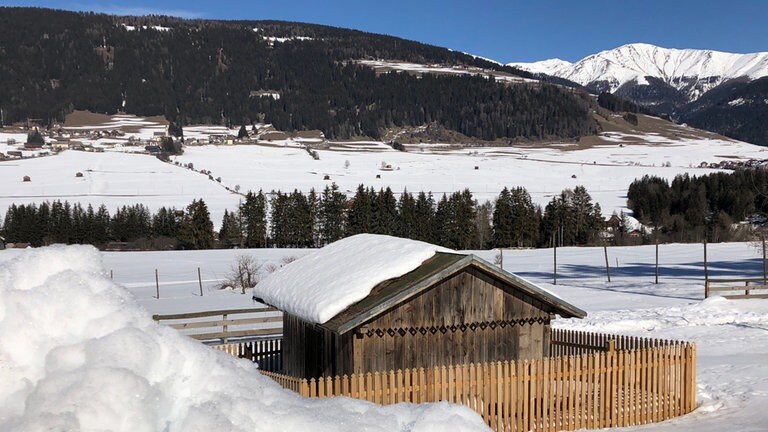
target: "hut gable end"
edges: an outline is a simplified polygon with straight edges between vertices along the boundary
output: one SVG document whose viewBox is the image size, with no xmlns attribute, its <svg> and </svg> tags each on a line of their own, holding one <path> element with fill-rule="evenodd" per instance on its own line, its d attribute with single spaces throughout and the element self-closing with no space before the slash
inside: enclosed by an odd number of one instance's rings
<svg viewBox="0 0 768 432">
<path fill-rule="evenodd" d="M 503 284 L 474 267 L 467 267 L 356 329 L 355 347 L 360 360 L 354 366 L 354 371 L 381 371 L 397 369 L 518 359 L 537 359 L 548 355 L 550 324 L 550 308 L 536 299 Z"/>
<path fill-rule="evenodd" d="M 469 267 L 457 273 L 365 325 L 366 329 L 416 328 L 447 327 L 474 324 L 489 324 L 493 322 L 500 326 L 500 321 L 508 321 L 535 318 L 549 319 L 549 312 L 544 304 L 529 296 L 515 291 L 511 288 L 503 287 L 500 282 L 489 277 L 476 269 Z"/>
</svg>

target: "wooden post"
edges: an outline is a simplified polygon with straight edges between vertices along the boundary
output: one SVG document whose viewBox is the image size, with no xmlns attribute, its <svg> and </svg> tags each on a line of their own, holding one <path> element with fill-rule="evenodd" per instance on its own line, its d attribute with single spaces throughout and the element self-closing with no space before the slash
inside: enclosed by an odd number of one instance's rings
<svg viewBox="0 0 768 432">
<path fill-rule="evenodd" d="M 197 270 L 199 285 L 200 292 L 200 296 L 203 296 L 203 290 L 201 278 L 201 270 L 199 266 L 197 269 Z"/>
<path fill-rule="evenodd" d="M 655 284 L 658 284 L 659 272 L 659 245 L 658 234 L 656 235 L 655 244 Z"/>
<path fill-rule="evenodd" d="M 224 344 L 228 343 L 227 330 L 228 332 L 228 326 L 226 322 L 227 320 L 227 316 L 229 316 L 225 313 L 221 316 L 223 316 L 223 332 L 224 336 L 223 340 Z"/>
<path fill-rule="evenodd" d="M 606 270 L 607 276 L 607 280 L 610 284 L 611 278 L 609 264 L 607 250 L 607 244 L 604 240 L 604 251 Z"/>
<path fill-rule="evenodd" d="M 705 287 L 705 298 L 709 298 L 709 280 L 708 269 L 707 246 L 707 241 L 705 236 L 704 241 L 704 265 Z"/>
<path fill-rule="evenodd" d="M 159 287 L 159 280 L 158 271 L 159 270 L 155 269 L 156 288 L 156 298 L 158 299 L 160 298 Z"/>
<path fill-rule="evenodd" d="M 500 264 L 500 269 L 504 270 L 503 269 L 503 248 L 501 247 L 499 249 L 499 253 L 500 258 L 499 260 Z M 765 252 L 765 249 L 764 250 Z"/>
<path fill-rule="evenodd" d="M 110 278 L 112 281 L 113 277 L 113 270 L 110 270 Z"/>
<path fill-rule="evenodd" d="M 553 243 L 553 284 L 556 285 L 557 283 L 557 244 L 555 240 Z"/>
<path fill-rule="evenodd" d="M 761 236 L 762 244 L 762 255 L 763 261 L 762 259 L 763 269 L 763 285 L 767 285 L 767 280 L 766 255 L 766 243 L 765 236 L 763 235 Z"/>
</svg>

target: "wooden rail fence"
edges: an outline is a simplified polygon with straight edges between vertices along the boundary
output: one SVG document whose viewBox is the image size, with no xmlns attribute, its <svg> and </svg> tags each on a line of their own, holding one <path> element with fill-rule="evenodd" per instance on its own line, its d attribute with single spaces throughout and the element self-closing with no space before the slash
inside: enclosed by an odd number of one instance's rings
<svg viewBox="0 0 768 432">
<path fill-rule="evenodd" d="M 263 308 L 224 310 L 162 315 L 152 315 L 155 321 L 180 330 L 185 334 L 195 339 L 206 341 L 220 341 L 227 345 L 230 339 L 239 338 L 249 338 L 271 336 L 273 337 L 282 333 L 282 314 L 275 308 L 267 307 Z M 247 316 L 242 318 L 232 319 L 232 315 Z M 201 320 L 201 319 L 216 317 L 212 320 Z"/>
<path fill-rule="evenodd" d="M 705 283 L 705 299 L 714 294 L 722 296 L 729 299 L 768 298 L 768 285 L 765 279 L 761 278 L 751 278 L 729 279 L 720 278 L 716 279 L 708 278 Z"/>
<path fill-rule="evenodd" d="M 694 344 L 636 338 L 614 338 L 607 349 L 598 342 L 578 342 L 579 337 L 589 339 L 586 333 L 560 331 L 562 336 L 572 338 L 564 348 L 581 349 L 583 353 L 526 361 L 511 361 L 401 370 L 329 377 L 306 380 L 270 372 L 262 372 L 282 385 L 308 397 L 326 397 L 342 395 L 382 404 L 446 401 L 466 405 L 478 412 L 489 426 L 498 431 L 550 431 L 633 426 L 666 420 L 693 411 L 696 406 L 696 349 Z M 597 335 L 595 340 L 608 339 L 610 335 Z"/>
</svg>

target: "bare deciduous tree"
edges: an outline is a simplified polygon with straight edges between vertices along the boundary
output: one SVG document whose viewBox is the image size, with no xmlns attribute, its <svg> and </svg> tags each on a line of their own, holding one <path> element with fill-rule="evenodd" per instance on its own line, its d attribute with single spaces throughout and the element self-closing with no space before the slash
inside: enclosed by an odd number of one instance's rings
<svg viewBox="0 0 768 432">
<path fill-rule="evenodd" d="M 272 273 L 278 269 L 278 265 L 271 263 L 265 263 L 259 264 L 252 256 L 246 255 L 239 255 L 235 263 L 231 268 L 226 280 L 220 285 L 220 289 L 235 288 L 239 288 L 244 295 L 247 289 L 255 287 L 259 282 L 262 276 Z M 293 256 L 289 256 L 282 258 L 280 267 L 297 259 Z"/>
</svg>

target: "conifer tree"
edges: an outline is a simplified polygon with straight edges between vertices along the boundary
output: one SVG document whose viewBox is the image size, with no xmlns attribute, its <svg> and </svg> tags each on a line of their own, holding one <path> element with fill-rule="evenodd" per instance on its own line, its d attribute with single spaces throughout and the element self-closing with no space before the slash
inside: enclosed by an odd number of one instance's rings
<svg viewBox="0 0 768 432">
<path fill-rule="evenodd" d="M 532 247 L 538 243 L 540 219 L 537 215 L 536 208 L 533 203 L 530 195 L 524 187 L 515 187 L 510 192 L 511 218 L 512 246 L 523 247 Z"/>
<path fill-rule="evenodd" d="M 267 201 L 263 191 L 260 190 L 257 195 L 250 191 L 246 194 L 245 201 L 240 205 L 239 212 L 239 222 L 243 235 L 242 235 L 244 242 L 241 246 L 250 248 L 261 247 L 266 247 L 267 229 Z"/>
<path fill-rule="evenodd" d="M 372 195 L 373 201 L 373 223 L 372 232 L 385 235 L 394 235 L 397 223 L 397 202 L 391 189 L 388 186 L 386 189 L 380 190 L 378 194 Z"/>
<path fill-rule="evenodd" d="M 437 235 L 435 202 L 431 193 L 426 193 L 422 191 L 418 195 L 415 205 L 414 211 L 417 222 L 413 238 L 417 240 L 438 244 L 439 240 Z"/>
<path fill-rule="evenodd" d="M 347 202 L 346 196 L 339 191 L 339 187 L 333 182 L 329 187 L 327 184 L 321 195 L 318 214 L 319 236 L 319 246 L 334 242 L 344 237 L 346 228 L 345 213 Z"/>
<path fill-rule="evenodd" d="M 152 218 L 152 226 L 151 231 L 153 237 L 168 237 L 175 238 L 178 233 L 178 229 L 179 221 L 176 215 L 176 210 L 172 208 L 161 207 Z"/>
<path fill-rule="evenodd" d="M 291 245 L 291 219 L 289 201 L 289 196 L 279 191 L 273 192 L 270 201 L 270 224 L 271 238 L 275 247 L 286 247 Z"/>
<path fill-rule="evenodd" d="M 397 223 L 395 229 L 395 235 L 399 237 L 414 239 L 417 239 L 417 226 L 421 223 L 429 223 L 429 221 L 425 221 L 423 222 L 418 220 L 416 210 L 416 201 L 410 193 L 405 189 L 397 203 Z"/>
<path fill-rule="evenodd" d="M 512 247 L 514 234 L 513 227 L 513 212 L 512 208 L 511 195 L 508 188 L 504 187 L 500 193 L 496 200 L 492 218 L 493 222 L 493 247 Z"/>
<path fill-rule="evenodd" d="M 349 235 L 353 235 L 361 233 L 369 233 L 373 232 L 373 204 L 371 198 L 371 193 L 361 183 L 358 188 L 350 206 L 348 218 Z"/>
<path fill-rule="evenodd" d="M 219 246 L 225 248 L 230 248 L 239 245 L 241 240 L 241 229 L 239 225 L 239 219 L 235 212 L 228 212 L 226 208 L 222 219 L 221 228 L 219 232 Z"/>
<path fill-rule="evenodd" d="M 179 228 L 178 241 L 178 245 L 180 249 L 212 249 L 214 245 L 214 239 L 213 226 L 207 206 L 201 198 L 200 200 L 194 200 L 187 207 Z"/>
</svg>

